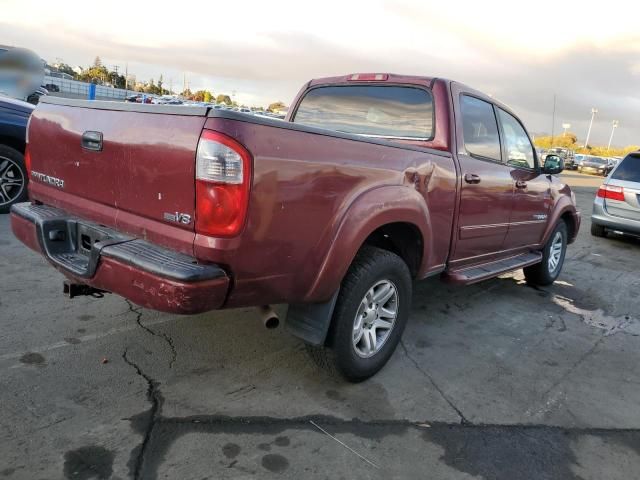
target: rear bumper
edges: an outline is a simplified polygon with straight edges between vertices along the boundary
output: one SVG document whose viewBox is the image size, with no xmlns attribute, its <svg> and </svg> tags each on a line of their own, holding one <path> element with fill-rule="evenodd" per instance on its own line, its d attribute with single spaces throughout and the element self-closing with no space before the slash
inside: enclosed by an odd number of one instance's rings
<svg viewBox="0 0 640 480">
<path fill-rule="evenodd" d="M 79 283 L 120 295 L 141 306 L 170 313 L 193 314 L 220 308 L 224 303 L 229 289 L 229 277 L 219 266 L 198 264 L 196 259 L 120 233 L 114 230 L 71 216 L 62 210 L 47 206 L 24 203 L 12 206 L 11 223 L 14 235 L 31 249 L 41 254 L 55 267 L 75 283 Z"/>
<path fill-rule="evenodd" d="M 608 229 L 636 235 L 640 235 L 640 221 L 629 219 L 623 217 L 610 215 L 606 210 L 602 198 L 596 197 L 591 218 L 592 223 L 600 225 Z"/>
</svg>

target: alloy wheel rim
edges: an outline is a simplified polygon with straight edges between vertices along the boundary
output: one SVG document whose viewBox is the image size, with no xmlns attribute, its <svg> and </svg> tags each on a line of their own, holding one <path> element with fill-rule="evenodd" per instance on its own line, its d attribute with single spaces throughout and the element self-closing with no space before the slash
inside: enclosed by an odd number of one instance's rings
<svg viewBox="0 0 640 480">
<path fill-rule="evenodd" d="M 368 358 L 379 352 L 388 339 L 394 327 L 398 313 L 399 298 L 396 286 L 389 280 L 384 279 L 377 282 L 368 290 L 361 301 L 353 323 L 352 342 L 356 354 L 363 358 Z"/>
<path fill-rule="evenodd" d="M 551 245 L 549 257 L 548 262 L 549 271 L 552 273 L 556 271 L 560 262 L 561 257 L 563 248 L 563 238 L 561 232 L 556 232 Z"/>
<path fill-rule="evenodd" d="M 0 205 L 7 205 L 19 198 L 23 191 L 25 184 L 23 173 L 18 164 L 10 158 L 0 156 Z"/>
</svg>

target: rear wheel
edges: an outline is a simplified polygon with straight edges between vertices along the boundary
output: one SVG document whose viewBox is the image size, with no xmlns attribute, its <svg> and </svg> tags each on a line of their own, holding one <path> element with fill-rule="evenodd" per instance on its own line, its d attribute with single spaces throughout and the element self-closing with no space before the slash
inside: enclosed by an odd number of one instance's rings
<svg viewBox="0 0 640 480">
<path fill-rule="evenodd" d="M 0 145 L 0 213 L 8 213 L 12 204 L 27 200 L 27 174 L 22 153 L 12 148 L 5 145 Z"/>
<path fill-rule="evenodd" d="M 566 224 L 562 219 L 556 226 L 542 251 L 543 256 L 541 262 L 523 269 L 527 282 L 536 285 L 544 286 L 552 284 L 560 274 L 566 253 L 568 233 Z"/>
<path fill-rule="evenodd" d="M 604 237 L 606 236 L 606 232 L 605 228 L 601 225 L 596 224 L 592 222 L 590 230 L 592 235 L 593 236 L 600 237 Z"/>
<path fill-rule="evenodd" d="M 307 345 L 307 350 L 317 365 L 352 382 L 363 381 L 376 373 L 388 362 L 400 339 L 408 318 L 410 308 L 412 289 L 411 275 L 407 266 L 401 258 L 393 253 L 376 247 L 365 246 L 357 255 L 342 284 L 332 319 L 326 346 L 318 347 Z"/>
</svg>

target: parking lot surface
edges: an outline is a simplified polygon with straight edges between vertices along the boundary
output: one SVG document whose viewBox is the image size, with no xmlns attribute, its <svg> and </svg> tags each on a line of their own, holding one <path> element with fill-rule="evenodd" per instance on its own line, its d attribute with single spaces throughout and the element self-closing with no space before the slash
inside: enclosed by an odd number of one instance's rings
<svg viewBox="0 0 640 480">
<path fill-rule="evenodd" d="M 562 175 L 576 193 L 584 221 L 577 242 L 569 247 L 561 278 L 548 288 L 530 288 L 519 272 L 468 287 L 451 287 L 432 279 L 416 284 L 411 316 L 400 346 L 383 372 L 361 384 L 348 384 L 331 379 L 308 362 L 302 344 L 282 330 L 265 330 L 253 309 L 214 312 L 186 318 L 144 310 L 118 297 L 66 299 L 62 294 L 62 275 L 12 237 L 8 215 L 0 218 L 0 478 L 21 479 L 140 479 L 308 478 L 355 479 L 380 478 L 631 479 L 640 473 L 640 296 L 640 241 L 623 237 L 595 238 L 589 234 L 591 202 L 601 179 L 569 172 Z"/>
</svg>

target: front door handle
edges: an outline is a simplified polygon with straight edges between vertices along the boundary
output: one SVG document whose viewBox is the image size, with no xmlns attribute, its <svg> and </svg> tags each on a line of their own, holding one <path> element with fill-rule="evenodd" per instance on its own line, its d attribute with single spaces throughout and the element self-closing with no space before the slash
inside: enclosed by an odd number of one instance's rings
<svg viewBox="0 0 640 480">
<path fill-rule="evenodd" d="M 525 181 L 521 180 L 517 180 L 515 184 L 516 188 L 521 189 L 523 189 L 527 187 L 527 183 Z"/>
<path fill-rule="evenodd" d="M 481 179 L 479 175 L 473 174 L 468 174 L 470 173 L 466 174 L 465 175 L 464 179 L 466 183 L 472 184 L 476 184 L 480 183 Z"/>
</svg>

